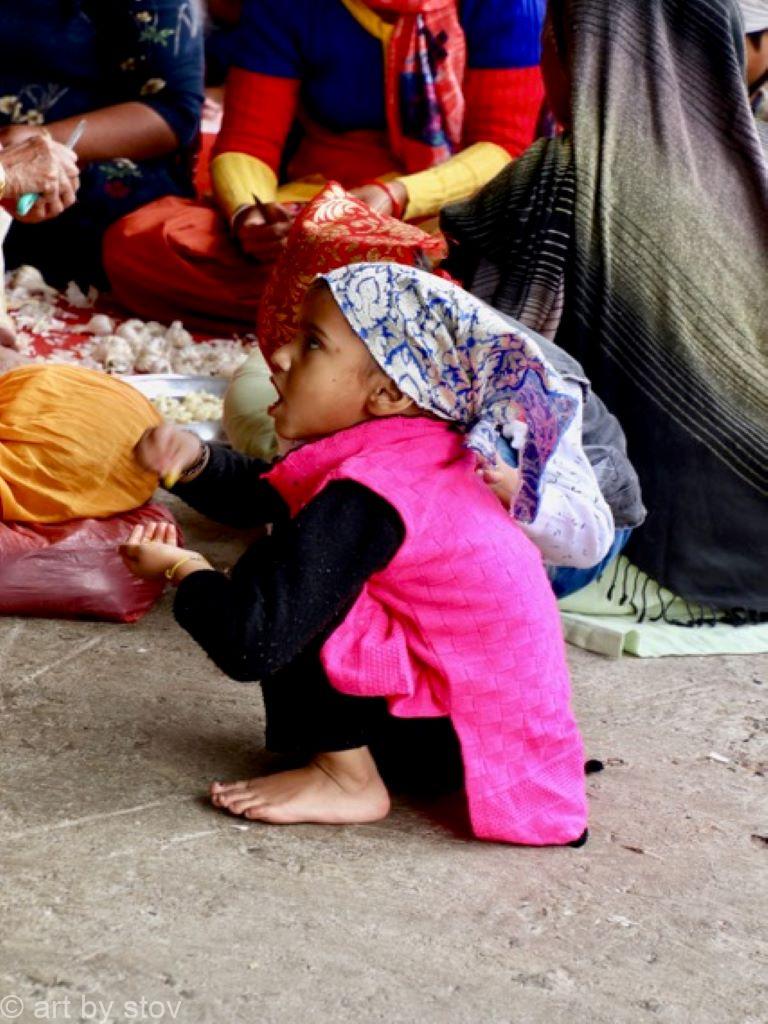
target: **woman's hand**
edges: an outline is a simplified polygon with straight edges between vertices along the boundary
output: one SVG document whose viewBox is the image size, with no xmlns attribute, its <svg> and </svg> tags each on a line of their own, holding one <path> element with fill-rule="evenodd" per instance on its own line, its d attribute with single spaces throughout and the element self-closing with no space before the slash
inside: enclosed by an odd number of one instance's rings
<svg viewBox="0 0 768 1024">
<path fill-rule="evenodd" d="M 65 146 L 54 141 L 44 133 L 24 126 L 24 136 L 14 131 L 15 125 L 4 131 L 0 137 L 4 147 L 0 152 L 0 162 L 5 172 L 4 199 L 13 201 L 9 211 L 15 216 L 15 201 L 27 192 L 38 193 L 40 198 L 25 217 L 16 218 L 26 223 L 35 223 L 57 216 L 74 203 L 79 185 L 79 174 L 76 155 Z"/>
<path fill-rule="evenodd" d="M 147 579 L 159 578 L 176 565 L 184 560 L 184 564 L 180 566 L 172 581 L 176 583 L 193 572 L 212 568 L 206 559 L 200 554 L 178 546 L 178 536 L 175 526 L 166 522 L 134 527 L 126 543 L 120 546 L 119 551 L 126 565 L 134 575 Z"/>
<path fill-rule="evenodd" d="M 135 458 L 142 468 L 155 473 L 167 480 L 178 477 L 198 460 L 202 452 L 202 443 L 198 437 L 190 431 L 184 430 L 170 423 L 164 423 L 146 430 L 134 449 Z"/>
<path fill-rule="evenodd" d="M 397 179 L 386 182 L 387 189 L 376 185 L 368 184 L 350 189 L 349 192 L 377 212 L 390 216 L 398 216 L 400 211 L 404 211 L 408 201 L 408 195 L 405 187 Z M 393 202 L 392 194 L 399 204 L 399 211 L 397 211 Z"/>
<path fill-rule="evenodd" d="M 245 254 L 258 261 L 272 261 L 278 256 L 284 245 L 294 219 L 289 210 L 280 203 L 273 202 L 256 206 L 249 207 L 238 215 L 233 226 L 233 233 Z"/>
</svg>

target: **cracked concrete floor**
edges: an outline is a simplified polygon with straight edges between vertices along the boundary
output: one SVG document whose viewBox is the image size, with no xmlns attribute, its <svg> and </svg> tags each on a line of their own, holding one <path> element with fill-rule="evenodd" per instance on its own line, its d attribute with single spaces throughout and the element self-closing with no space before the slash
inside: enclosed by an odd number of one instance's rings
<svg viewBox="0 0 768 1024">
<path fill-rule="evenodd" d="M 203 798 L 210 779 L 239 777 L 259 766 L 262 723 L 259 690 L 226 680 L 174 624 L 168 598 L 137 626 L 0 619 L 0 707 L 2 738 L 0 1024 L 5 1020 L 172 1020 L 221 1024 L 298 1024 L 305 1021 L 461 1024 L 644 1024 L 757 1024 L 768 1020 L 766 745 L 768 659 L 734 657 L 612 662 L 571 649 L 576 705 L 590 755 L 607 761 L 604 773 L 590 777 L 592 841 L 582 850 L 526 850 L 471 841 L 464 830 L 460 800 L 428 805 L 398 801 L 386 822 L 350 828 L 247 826 L 212 810 Z M 236 544 L 217 527 L 186 513 L 190 540 L 222 562 L 232 557 Z"/>
</svg>

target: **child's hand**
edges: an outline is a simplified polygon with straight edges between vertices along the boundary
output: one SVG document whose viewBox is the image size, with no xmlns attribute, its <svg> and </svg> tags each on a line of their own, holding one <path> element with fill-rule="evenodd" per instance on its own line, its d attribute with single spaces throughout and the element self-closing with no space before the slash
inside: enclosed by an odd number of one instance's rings
<svg viewBox="0 0 768 1024">
<path fill-rule="evenodd" d="M 188 559 L 174 576 L 173 582 L 177 582 L 190 572 L 212 567 L 202 555 L 177 546 L 177 530 L 171 523 L 155 523 L 150 525 L 134 527 L 127 542 L 119 547 L 119 551 L 127 567 L 137 576 L 148 579 L 158 578 L 184 559 Z"/>
<path fill-rule="evenodd" d="M 134 450 L 135 456 L 142 468 L 160 475 L 166 485 L 170 487 L 186 469 L 193 465 L 200 458 L 202 443 L 197 436 L 170 423 L 165 423 L 145 431 Z"/>
<path fill-rule="evenodd" d="M 483 481 L 499 499 L 507 510 L 511 510 L 514 501 L 520 488 L 520 475 L 519 470 L 505 463 L 502 459 L 497 457 L 496 463 L 492 464 L 486 461 L 481 461 L 477 471 Z"/>
</svg>

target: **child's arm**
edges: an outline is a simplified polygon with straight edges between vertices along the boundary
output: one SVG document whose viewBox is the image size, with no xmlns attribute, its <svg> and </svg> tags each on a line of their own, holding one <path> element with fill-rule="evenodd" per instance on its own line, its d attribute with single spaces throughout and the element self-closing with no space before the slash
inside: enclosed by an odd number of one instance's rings
<svg viewBox="0 0 768 1024">
<path fill-rule="evenodd" d="M 281 497 L 262 476 L 269 470 L 270 465 L 218 445 L 204 445 L 193 433 L 167 423 L 146 431 L 135 448 L 136 460 L 146 469 L 160 475 L 166 487 L 198 511 L 212 519 L 232 526 L 247 528 L 273 522 L 287 514 L 287 509 Z"/>
<path fill-rule="evenodd" d="M 288 512 L 286 504 L 278 493 L 263 476 L 271 467 L 267 464 L 220 445 L 209 445 L 208 461 L 198 476 L 188 482 L 180 481 L 171 490 L 193 508 L 215 521 L 236 527 L 247 528 L 274 522 L 285 517 Z"/>
<path fill-rule="evenodd" d="M 314 640 L 321 638 L 349 608 L 370 576 L 388 563 L 402 544 L 405 529 L 395 508 L 367 488 L 352 481 L 334 481 L 295 517 L 276 526 L 273 535 L 255 543 L 237 564 L 230 578 L 215 572 L 195 571 L 180 583 L 173 610 L 179 622 L 228 676 L 243 681 L 255 681 L 270 675 L 288 664 Z"/>
</svg>

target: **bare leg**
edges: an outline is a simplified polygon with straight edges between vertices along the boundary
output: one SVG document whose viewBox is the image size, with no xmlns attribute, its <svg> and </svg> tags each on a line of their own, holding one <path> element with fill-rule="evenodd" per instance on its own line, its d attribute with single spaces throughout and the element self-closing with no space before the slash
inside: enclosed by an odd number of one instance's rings
<svg viewBox="0 0 768 1024">
<path fill-rule="evenodd" d="M 213 782 L 210 792 L 213 804 L 233 814 L 277 824 L 308 822 L 347 824 L 376 821 L 386 816 L 390 806 L 389 796 L 367 746 L 356 749 L 319 754 L 305 767 L 268 776 L 232 783 Z"/>
</svg>

